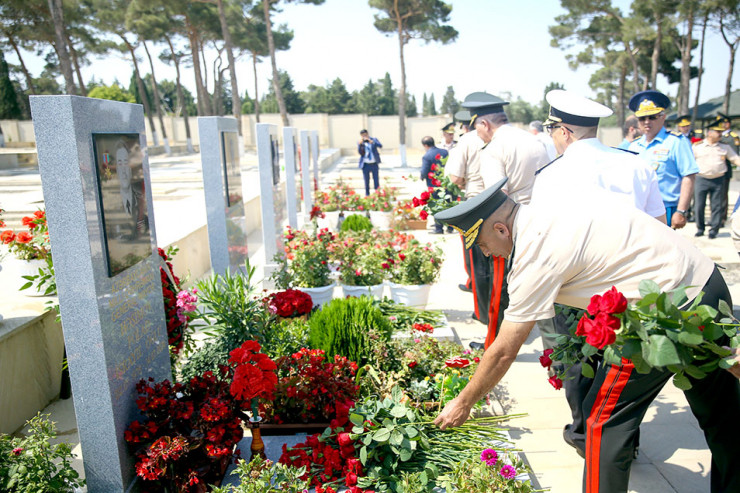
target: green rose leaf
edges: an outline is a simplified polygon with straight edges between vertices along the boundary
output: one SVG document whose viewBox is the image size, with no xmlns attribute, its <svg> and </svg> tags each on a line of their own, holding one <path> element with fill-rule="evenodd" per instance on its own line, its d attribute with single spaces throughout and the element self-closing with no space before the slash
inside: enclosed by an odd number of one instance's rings
<svg viewBox="0 0 740 493">
<path fill-rule="evenodd" d="M 352 433 L 356 434 L 360 434 L 364 432 L 364 427 L 362 426 L 353 426 L 352 431 Z"/>
<path fill-rule="evenodd" d="M 652 369 L 648 363 L 644 359 L 641 352 L 637 352 L 632 355 L 631 360 L 637 372 L 641 374 L 645 374 L 649 373 Z"/>
<path fill-rule="evenodd" d="M 678 342 L 688 345 L 697 346 L 701 344 L 705 340 L 701 333 L 695 333 L 687 328 L 678 334 Z"/>
<path fill-rule="evenodd" d="M 364 423 L 364 418 L 363 416 L 356 413 L 351 413 L 349 417 L 350 422 L 355 425 L 358 426 L 362 427 Z"/>
<path fill-rule="evenodd" d="M 643 298 L 647 296 L 652 293 L 659 294 L 661 293 L 659 285 L 655 282 L 651 280 L 645 279 L 647 280 L 642 280 L 639 284 L 639 290 L 640 294 Z"/>
<path fill-rule="evenodd" d="M 401 462 L 405 462 L 411 459 L 411 458 L 413 454 L 411 450 L 410 449 L 402 448 L 400 451 L 400 458 Z"/>
<path fill-rule="evenodd" d="M 405 406 L 401 405 L 396 405 L 391 409 L 390 413 L 393 417 L 400 418 L 404 417 L 407 413 L 407 409 Z"/>
<path fill-rule="evenodd" d="M 696 379 L 701 379 L 705 377 L 706 373 L 695 366 L 693 365 L 689 365 L 684 368 L 685 373 L 692 377 Z"/>
<path fill-rule="evenodd" d="M 368 447 L 364 446 L 360 448 L 360 460 L 363 465 L 366 465 L 368 454 L 367 448 Z"/>
<path fill-rule="evenodd" d="M 721 337 L 724 333 L 722 327 L 717 325 L 713 323 L 708 323 L 705 327 L 703 331 L 703 337 L 707 340 L 714 341 Z"/>
<path fill-rule="evenodd" d="M 391 444 L 396 446 L 400 446 L 403 441 L 403 434 L 399 431 L 394 429 L 390 436 L 390 440 L 389 440 Z"/>
<path fill-rule="evenodd" d="M 731 308 L 725 300 L 719 300 L 718 307 L 719 311 L 723 314 L 729 317 L 733 316 L 732 310 Z"/>
<path fill-rule="evenodd" d="M 651 335 L 646 343 L 642 344 L 642 354 L 644 359 L 653 367 L 662 367 L 673 364 L 679 364 L 680 360 L 674 344 L 670 339 L 663 335 Z"/>
<path fill-rule="evenodd" d="M 607 346 L 604 351 L 604 362 L 608 364 L 621 365 L 621 356 L 616 352 L 612 346 Z"/>
<path fill-rule="evenodd" d="M 589 378 L 594 378 L 595 375 L 593 367 L 587 363 L 583 363 L 581 367 L 581 372 L 584 377 Z"/>
<path fill-rule="evenodd" d="M 418 436 L 419 432 L 417 428 L 413 426 L 409 426 L 405 428 L 406 435 L 410 438 L 414 438 Z"/>
<path fill-rule="evenodd" d="M 373 439 L 373 438 L 372 434 L 367 433 L 363 438 L 362 441 L 364 445 L 368 446 L 372 443 Z"/>
<path fill-rule="evenodd" d="M 597 348 L 589 344 L 584 344 L 582 348 L 582 352 L 584 356 L 588 358 L 589 357 L 594 355 L 598 352 Z"/>
<path fill-rule="evenodd" d="M 377 442 L 384 442 L 389 440 L 391 433 L 389 429 L 385 428 L 382 428 L 378 430 L 373 434 L 373 440 Z"/>
<path fill-rule="evenodd" d="M 692 388 L 692 386 L 688 378 L 685 374 L 681 373 L 676 373 L 673 378 L 673 382 L 675 386 L 681 390 L 688 390 Z"/>
</svg>

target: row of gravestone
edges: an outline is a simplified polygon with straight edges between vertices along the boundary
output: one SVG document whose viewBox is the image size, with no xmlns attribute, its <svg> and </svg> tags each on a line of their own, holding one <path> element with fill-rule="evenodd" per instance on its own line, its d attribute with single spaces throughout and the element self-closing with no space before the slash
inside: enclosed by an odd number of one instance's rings
<svg viewBox="0 0 740 493">
<path fill-rule="evenodd" d="M 153 377 L 157 382 L 171 377 L 159 268 L 162 262 L 157 252 L 143 110 L 140 105 L 71 96 L 32 96 L 30 101 L 59 298 L 60 309 L 88 490 L 92 492 L 124 492 L 136 487 L 132 461 L 122 435 L 128 423 L 137 418 L 135 385 L 141 378 Z M 247 254 L 246 228 L 236 119 L 219 117 L 198 118 L 212 270 L 217 273 L 242 266 Z M 284 128 L 285 179 L 281 178 L 276 126 L 259 123 L 257 129 L 263 240 L 266 269 L 280 246 L 282 229 L 287 222 L 294 227 L 311 212 L 312 183 L 318 184 L 318 133 L 300 131 L 301 154 L 299 158 L 296 128 Z M 313 178 L 309 173 L 311 157 L 315 168 Z"/>
</svg>

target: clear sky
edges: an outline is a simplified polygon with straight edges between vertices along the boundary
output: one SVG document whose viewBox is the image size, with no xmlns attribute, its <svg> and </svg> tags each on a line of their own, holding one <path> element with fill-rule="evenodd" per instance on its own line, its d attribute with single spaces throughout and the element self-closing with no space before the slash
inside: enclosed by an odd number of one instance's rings
<svg viewBox="0 0 740 493">
<path fill-rule="evenodd" d="M 587 96 L 594 96 L 587 82 L 597 67 L 584 66 L 575 71 L 569 68 L 562 50 L 551 47 L 548 28 L 563 11 L 557 0 L 452 0 L 453 9 L 450 22 L 459 32 L 458 40 L 448 45 L 411 41 L 405 48 L 407 83 L 409 92 L 415 96 L 420 111 L 423 93 L 434 94 L 438 110 L 447 86 L 453 86 L 458 100 L 473 91 L 485 91 L 496 94 L 509 92 L 534 104 L 542 99 L 544 87 L 550 82 L 560 82 L 566 89 L 578 91 Z M 396 88 L 400 86 L 399 46 L 396 36 L 386 37 L 373 27 L 374 11 L 365 0 L 327 0 L 320 6 L 286 4 L 273 22 L 287 24 L 294 32 L 291 50 L 277 53 L 277 66 L 289 73 L 297 90 L 304 90 L 310 84 L 325 85 L 337 77 L 342 79 L 349 91 L 358 90 L 370 79 L 379 79 L 388 71 Z M 708 30 L 701 100 L 723 95 L 730 51 L 718 34 L 710 34 Z M 103 59 L 95 59 L 82 71 L 86 80 L 93 76 L 109 84 L 116 78 L 127 86 L 132 72 L 131 65 L 116 54 Z M 254 84 L 251 59 L 245 57 L 237 62 L 240 94 L 247 90 L 252 98 Z M 271 75 L 269 57 L 258 65 L 258 82 L 261 94 L 265 92 Z M 158 80 L 175 78 L 175 69 L 157 61 L 155 65 Z M 42 71 L 43 61 L 29 53 L 28 63 L 34 76 Z M 678 84 L 668 85 L 664 76 L 659 76 L 658 89 L 675 96 Z M 192 67 L 183 71 L 183 83 L 195 94 Z M 735 69 L 732 86 L 734 90 L 740 88 L 740 70 Z M 618 0 L 617 4 L 625 10 L 630 2 Z M 9 62 L 16 63 L 15 55 L 5 54 Z M 209 75 L 209 85 L 212 90 L 213 76 Z M 692 104 L 696 80 L 692 84 Z M 698 66 L 698 48 L 694 54 Z M 139 66 L 149 71 L 147 63 Z M 140 57 L 145 57 L 144 50 L 140 49 Z"/>
</svg>

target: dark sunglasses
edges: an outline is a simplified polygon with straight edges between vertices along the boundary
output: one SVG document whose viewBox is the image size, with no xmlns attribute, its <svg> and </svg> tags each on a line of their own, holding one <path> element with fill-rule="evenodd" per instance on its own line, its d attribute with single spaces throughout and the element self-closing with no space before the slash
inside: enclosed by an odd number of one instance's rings
<svg viewBox="0 0 740 493">
<path fill-rule="evenodd" d="M 548 134 L 551 135 L 555 129 L 562 128 L 571 133 L 573 133 L 573 131 L 567 127 L 566 127 L 562 125 L 554 125 L 556 126 L 551 126 L 547 127 Z"/>
<path fill-rule="evenodd" d="M 662 114 L 660 113 L 652 115 L 638 117 L 638 121 L 652 120 L 651 121 L 658 119 Z"/>
</svg>

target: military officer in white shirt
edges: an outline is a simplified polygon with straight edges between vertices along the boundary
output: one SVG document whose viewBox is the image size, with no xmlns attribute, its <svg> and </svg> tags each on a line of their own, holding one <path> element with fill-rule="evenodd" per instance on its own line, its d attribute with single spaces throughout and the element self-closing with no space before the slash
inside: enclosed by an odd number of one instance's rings
<svg viewBox="0 0 740 493">
<path fill-rule="evenodd" d="M 436 219 L 461 231 L 470 244 L 477 244 L 485 254 L 506 257 L 511 264 L 509 291 L 510 300 L 499 335 L 487 350 L 469 383 L 437 416 L 435 423 L 442 429 L 461 425 L 468 419 L 472 407 L 504 377 L 537 321 L 554 315 L 554 302 L 586 309 L 593 295 L 603 293 L 614 286 L 631 301 L 640 299 L 639 282 L 651 278 L 664 292 L 687 285 L 686 295 L 690 302 L 703 291 L 702 303 L 717 308 L 721 300 L 733 306 L 729 290 L 714 263 L 680 234 L 633 207 L 627 207 L 612 194 L 586 187 L 581 191 L 565 193 L 556 202 L 534 200 L 528 205 L 518 205 L 501 192 L 505 179 L 472 199 L 435 215 Z M 651 403 L 672 375 L 670 371 L 653 370 L 647 373 L 639 373 L 631 361 L 623 360 L 621 365 L 602 364 L 597 368 L 593 386 L 583 406 L 588 415 L 583 492 L 589 493 L 623 493 L 627 491 L 635 441 L 640 422 Z M 740 383 L 730 371 L 716 369 L 700 380 L 694 380 L 692 388 L 684 392 L 703 431 L 712 454 L 711 489 L 712 493 L 740 491 Z"/>
</svg>

